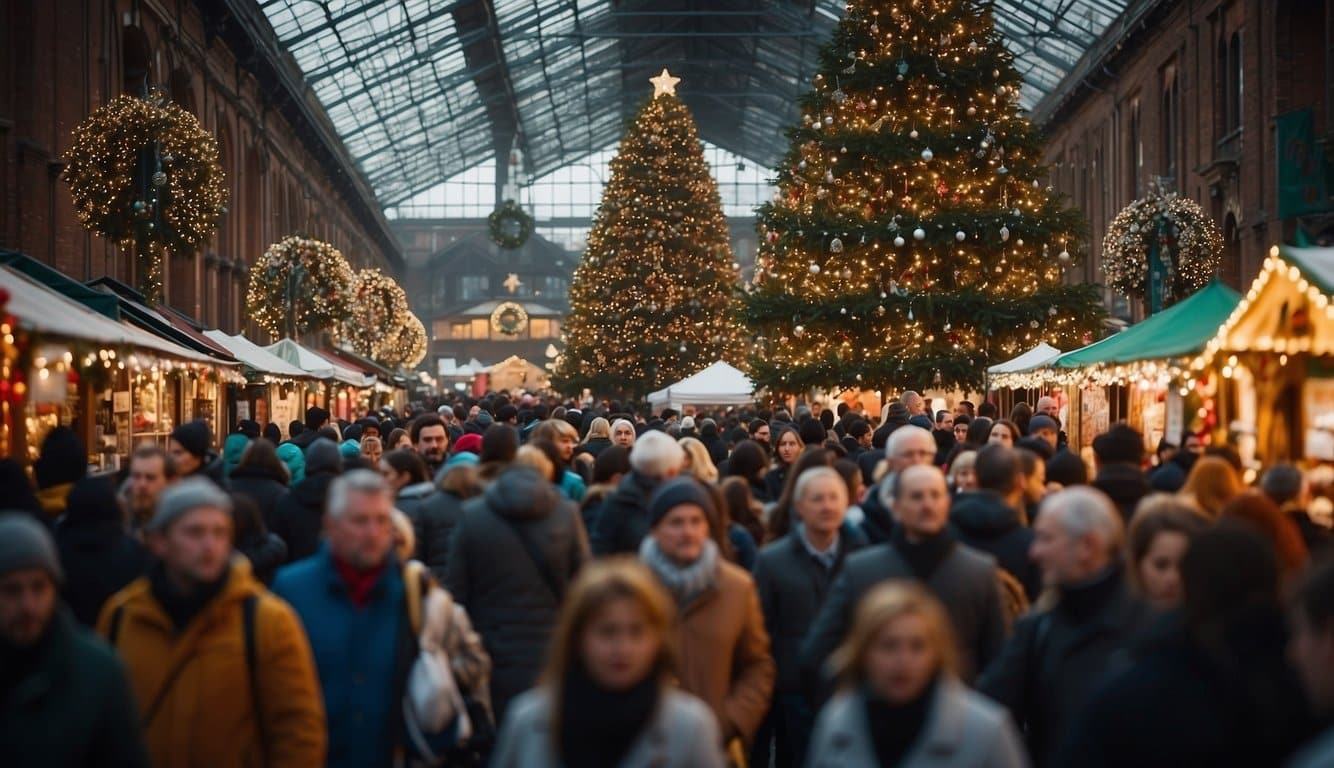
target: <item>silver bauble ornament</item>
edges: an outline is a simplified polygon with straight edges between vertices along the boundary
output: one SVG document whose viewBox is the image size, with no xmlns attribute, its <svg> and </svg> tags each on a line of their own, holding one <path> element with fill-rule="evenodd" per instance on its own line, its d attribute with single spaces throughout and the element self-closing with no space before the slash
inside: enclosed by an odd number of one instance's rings
<svg viewBox="0 0 1334 768">
<path fill-rule="evenodd" d="M 913 236 L 915 240 L 921 241 L 925 239 L 926 235 L 925 230 L 919 227 L 913 231 Z"/>
</svg>

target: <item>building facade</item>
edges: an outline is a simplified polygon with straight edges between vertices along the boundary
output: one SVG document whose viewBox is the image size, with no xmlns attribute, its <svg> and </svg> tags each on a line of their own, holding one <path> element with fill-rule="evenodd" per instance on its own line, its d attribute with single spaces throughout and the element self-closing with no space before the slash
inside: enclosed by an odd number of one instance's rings
<svg viewBox="0 0 1334 768">
<path fill-rule="evenodd" d="M 194 114 L 218 139 L 229 192 L 228 211 L 212 241 L 196 255 L 164 260 L 164 298 L 175 308 L 209 326 L 263 340 L 265 335 L 245 319 L 247 270 L 270 243 L 292 233 L 326 240 L 343 251 L 354 268 L 375 266 L 399 276 L 402 264 L 398 244 L 371 193 L 291 58 L 281 53 L 271 28 L 256 3 L 239 0 L 0 0 L 0 177 L 0 246 L 25 252 L 83 282 L 105 275 L 136 285 L 133 257 L 81 227 L 68 188 L 59 178 L 72 129 L 95 108 L 121 93 L 140 94 L 155 85 Z"/>
<path fill-rule="evenodd" d="M 1240 290 L 1257 274 L 1271 245 L 1281 241 L 1327 241 L 1334 227 L 1324 154 L 1333 127 L 1334 2 L 1327 0 L 1142 0 L 1131 7 L 1058 88 L 1038 105 L 1033 114 L 1048 136 L 1045 149 L 1053 186 L 1089 216 L 1091 256 L 1074 279 L 1102 283 L 1102 239 L 1116 213 L 1157 183 L 1195 200 L 1214 217 L 1225 237 L 1219 277 Z M 1114 313 L 1130 321 L 1143 312 L 1124 298 L 1107 295 Z"/>
</svg>

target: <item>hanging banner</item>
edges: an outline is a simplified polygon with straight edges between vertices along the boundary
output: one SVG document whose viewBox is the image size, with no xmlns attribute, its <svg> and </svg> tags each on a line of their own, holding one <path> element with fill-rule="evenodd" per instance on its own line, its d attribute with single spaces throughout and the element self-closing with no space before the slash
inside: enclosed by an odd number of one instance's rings
<svg viewBox="0 0 1334 768">
<path fill-rule="evenodd" d="M 1283 219 L 1314 213 L 1328 212 L 1333 209 L 1326 180 L 1326 160 L 1322 147 L 1316 142 L 1313 109 L 1307 108 L 1286 113 L 1276 118 L 1278 164 L 1278 218 Z"/>
</svg>

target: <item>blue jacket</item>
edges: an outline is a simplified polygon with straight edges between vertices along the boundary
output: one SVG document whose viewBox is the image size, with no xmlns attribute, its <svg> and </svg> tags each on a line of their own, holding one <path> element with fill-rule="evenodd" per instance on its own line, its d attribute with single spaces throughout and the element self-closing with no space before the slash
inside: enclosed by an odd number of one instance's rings
<svg viewBox="0 0 1334 768">
<path fill-rule="evenodd" d="M 344 582 L 337 572 L 326 543 L 315 555 L 279 570 L 272 591 L 290 603 L 302 620 L 313 650 L 324 700 L 328 727 L 328 767 L 369 768 L 391 766 L 402 728 L 400 704 L 406 672 L 405 659 L 411 661 L 411 641 L 404 601 L 405 595 L 400 564 L 392 556 L 377 584 L 372 589 L 370 602 L 360 610 L 350 602 Z"/>
</svg>

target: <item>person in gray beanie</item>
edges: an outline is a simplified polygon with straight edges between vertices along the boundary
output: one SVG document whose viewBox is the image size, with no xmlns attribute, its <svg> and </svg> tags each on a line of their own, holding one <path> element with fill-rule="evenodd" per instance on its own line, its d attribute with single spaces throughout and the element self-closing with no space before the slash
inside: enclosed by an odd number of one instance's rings
<svg viewBox="0 0 1334 768">
<path fill-rule="evenodd" d="M 27 513 L 0 511 L 0 765 L 82 766 L 89 765 L 148 767 L 135 706 L 120 662 L 111 650 L 79 626 L 59 603 L 58 588 L 63 576 L 55 545 L 46 529 Z"/>
</svg>

